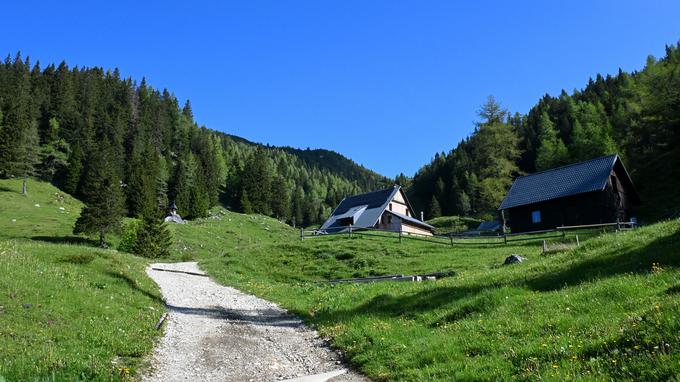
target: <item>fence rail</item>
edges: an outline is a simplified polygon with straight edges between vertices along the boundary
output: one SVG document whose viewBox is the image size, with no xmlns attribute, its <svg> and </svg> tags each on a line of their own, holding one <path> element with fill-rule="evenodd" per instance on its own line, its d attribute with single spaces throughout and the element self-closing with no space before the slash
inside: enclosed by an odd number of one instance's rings
<svg viewBox="0 0 680 382">
<path fill-rule="evenodd" d="M 335 232 L 328 232 L 328 230 L 310 230 L 300 229 L 300 240 L 345 235 L 351 238 L 355 235 L 378 237 L 385 237 L 398 239 L 400 243 L 405 239 L 445 245 L 453 247 L 457 245 L 506 245 L 513 242 L 543 240 L 545 245 L 545 240 L 556 238 L 565 238 L 568 232 L 575 234 L 577 244 L 579 240 L 578 235 L 595 235 L 605 231 L 609 228 L 615 228 L 616 232 L 635 228 L 637 224 L 633 221 L 572 226 L 561 226 L 554 229 L 515 233 L 509 233 L 493 235 L 467 235 L 459 233 L 449 233 L 442 235 L 435 235 L 431 236 L 413 233 L 387 231 L 374 228 L 359 228 L 350 226 L 339 229 Z M 559 233 L 553 236 L 547 234 Z"/>
</svg>

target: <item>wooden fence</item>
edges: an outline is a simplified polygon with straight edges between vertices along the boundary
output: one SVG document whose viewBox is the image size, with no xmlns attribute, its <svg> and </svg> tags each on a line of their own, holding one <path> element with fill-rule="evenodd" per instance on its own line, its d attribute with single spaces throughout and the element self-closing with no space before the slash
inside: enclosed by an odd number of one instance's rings
<svg viewBox="0 0 680 382">
<path fill-rule="evenodd" d="M 618 222 L 609 223 L 574 226 L 564 226 L 553 229 L 518 233 L 511 233 L 492 235 L 467 235 L 463 233 L 451 233 L 429 236 L 410 233 L 386 231 L 373 228 L 358 228 L 350 226 L 342 228 L 335 232 L 331 232 L 319 230 L 310 230 L 300 229 L 300 240 L 319 238 L 341 235 L 345 235 L 350 238 L 355 235 L 362 236 L 395 238 L 401 243 L 404 239 L 420 241 L 456 247 L 457 245 L 466 246 L 504 245 L 515 242 L 543 240 L 545 245 L 545 239 L 566 238 L 567 233 L 575 235 L 575 240 L 579 244 L 579 235 L 595 235 L 612 229 L 616 232 L 623 230 L 635 229 L 635 222 Z"/>
</svg>

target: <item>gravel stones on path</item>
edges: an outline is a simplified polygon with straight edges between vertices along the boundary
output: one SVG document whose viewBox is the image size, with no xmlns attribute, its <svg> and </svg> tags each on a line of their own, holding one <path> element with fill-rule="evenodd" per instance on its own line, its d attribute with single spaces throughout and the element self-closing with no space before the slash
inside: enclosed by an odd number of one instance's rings
<svg viewBox="0 0 680 382">
<path fill-rule="evenodd" d="M 272 303 L 229 287 L 217 284 L 208 277 L 151 269 L 156 268 L 196 273 L 202 273 L 195 262 L 167 264 L 153 264 L 146 270 L 150 277 L 158 283 L 168 308 L 165 333 L 151 356 L 151 368 L 141 377 L 141 381 L 255 381 L 259 382 L 291 380 L 365 382 L 369 380 L 351 371 L 329 379 L 323 375 L 346 368 L 342 363 L 340 354 L 330 349 L 327 343 L 314 331 L 306 327 L 301 320 Z M 312 375 L 320 375 L 316 380 Z"/>
</svg>

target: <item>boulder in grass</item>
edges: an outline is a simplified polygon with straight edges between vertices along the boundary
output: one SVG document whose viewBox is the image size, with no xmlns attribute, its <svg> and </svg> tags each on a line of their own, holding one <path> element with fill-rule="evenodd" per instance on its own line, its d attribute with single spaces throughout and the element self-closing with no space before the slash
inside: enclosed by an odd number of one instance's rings
<svg viewBox="0 0 680 382">
<path fill-rule="evenodd" d="M 185 224 L 185 222 L 179 215 L 175 213 L 172 213 L 163 219 L 165 220 L 163 221 L 168 222 L 180 224 Z"/>
<path fill-rule="evenodd" d="M 512 254 L 505 259 L 504 264 L 504 265 L 508 265 L 518 263 L 524 262 L 525 258 L 519 255 L 513 254 Z"/>
</svg>

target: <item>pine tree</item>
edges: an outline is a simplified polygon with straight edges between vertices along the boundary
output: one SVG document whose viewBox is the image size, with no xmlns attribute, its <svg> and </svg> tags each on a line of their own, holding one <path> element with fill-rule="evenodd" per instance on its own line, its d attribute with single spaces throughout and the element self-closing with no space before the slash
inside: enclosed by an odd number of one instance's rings
<svg viewBox="0 0 680 382">
<path fill-rule="evenodd" d="M 39 161 L 39 140 L 37 128 L 37 121 L 33 120 L 31 113 L 30 74 L 27 63 L 22 62 L 20 54 L 17 54 L 11 68 L 12 78 L 10 93 L 6 95 L 5 102 L 7 103 L 2 121 L 0 121 L 1 128 L 0 133 L 0 176 L 9 177 L 23 177 L 22 193 L 27 194 L 27 178 L 34 175 L 36 167 Z"/>
<path fill-rule="evenodd" d="M 62 186 L 65 192 L 75 196 L 79 196 L 80 184 L 83 168 L 83 153 L 80 145 L 76 145 L 71 152 L 68 159 Z"/>
<path fill-rule="evenodd" d="M 553 123 L 547 113 L 543 111 L 540 121 L 540 129 L 538 135 L 538 139 L 539 143 L 536 158 L 536 162 L 535 166 L 537 170 L 543 170 L 553 168 L 563 164 L 566 164 L 568 160 L 568 152 Z"/>
<path fill-rule="evenodd" d="M 252 212 L 268 215 L 272 212 L 270 211 L 272 172 L 264 148 L 258 147 L 253 155 L 244 167 L 241 177 L 242 194 L 246 194 L 248 198 Z"/>
<path fill-rule="evenodd" d="M 43 138 L 43 144 L 40 149 L 40 155 L 41 161 L 38 170 L 41 179 L 52 182 L 57 175 L 63 173 L 67 167 L 70 148 L 68 143 L 63 139 L 59 139 L 59 124 L 56 118 L 50 118 L 48 122 L 48 130 Z"/>
<path fill-rule="evenodd" d="M 577 106 L 577 119 L 574 123 L 572 134 L 571 144 L 569 148 L 570 153 L 573 159 L 580 161 L 586 160 L 601 156 L 615 153 L 619 150 L 611 135 L 611 125 L 608 120 L 602 105 L 598 103 L 597 105 L 585 102 L 579 102 Z"/>
<path fill-rule="evenodd" d="M 428 206 L 428 219 L 432 219 L 441 216 L 441 208 L 439 203 L 436 197 L 433 195 L 431 199 L 430 203 Z"/>
<path fill-rule="evenodd" d="M 272 197 L 271 202 L 271 211 L 275 217 L 281 220 L 286 220 L 290 216 L 291 204 L 290 192 L 289 192 L 287 184 L 284 178 L 280 176 L 277 176 L 272 183 L 271 193 Z"/>
<path fill-rule="evenodd" d="M 99 234 L 99 246 L 106 247 L 105 235 L 119 227 L 125 212 L 123 194 L 121 188 L 121 180 L 107 161 L 108 156 L 105 147 L 98 150 L 93 150 L 89 157 L 83 187 L 83 194 L 85 198 L 85 206 L 75 224 L 74 233 Z"/>
<path fill-rule="evenodd" d="M 456 208 L 459 212 L 461 215 L 465 215 L 469 214 L 471 210 L 470 199 L 467 194 L 463 191 L 459 189 L 456 193 Z"/>
<path fill-rule="evenodd" d="M 148 211 L 144 213 L 142 223 L 137 232 L 136 238 L 132 247 L 132 252 L 141 256 L 151 258 L 157 258 L 168 257 L 170 253 L 169 248 L 171 244 L 171 235 L 165 223 L 160 217 L 158 213 L 154 211 Z"/>
</svg>

